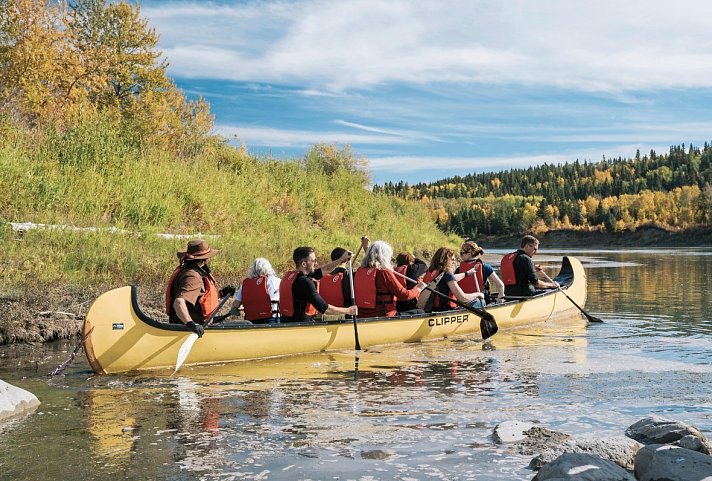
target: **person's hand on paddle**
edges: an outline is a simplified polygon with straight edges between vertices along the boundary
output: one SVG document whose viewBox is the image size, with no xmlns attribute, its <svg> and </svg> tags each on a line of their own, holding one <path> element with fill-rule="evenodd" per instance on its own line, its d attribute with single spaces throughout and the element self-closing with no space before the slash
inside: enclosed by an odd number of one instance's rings
<svg viewBox="0 0 712 481">
<path fill-rule="evenodd" d="M 364 252 L 366 252 L 370 246 L 370 239 L 366 236 L 362 236 L 361 239 L 361 247 L 363 248 Z"/>
<path fill-rule="evenodd" d="M 193 321 L 189 321 L 186 325 L 190 330 L 197 334 L 200 339 L 203 336 L 204 332 L 204 328 L 202 325 L 198 324 Z"/>
<path fill-rule="evenodd" d="M 558 282 L 554 281 L 544 272 L 543 273 L 543 268 L 539 265 L 535 265 L 535 270 L 538 272 L 542 272 L 542 273 L 546 278 L 549 282 L 549 286 L 548 287 L 553 289 L 557 289 L 561 286 Z"/>
<path fill-rule="evenodd" d="M 428 286 L 427 284 L 423 282 L 423 278 L 422 276 L 417 280 L 419 281 L 417 285 L 416 286 L 421 293 Z"/>
<path fill-rule="evenodd" d="M 500 291 L 499 293 L 498 291 L 496 302 L 499 303 L 503 303 L 504 301 L 504 291 Z"/>
<path fill-rule="evenodd" d="M 338 262 L 339 264 L 347 262 L 352 258 L 353 254 L 353 252 L 346 250 L 338 260 Z"/>
<path fill-rule="evenodd" d="M 348 307 L 348 314 L 352 316 L 357 316 L 358 314 L 358 307 L 355 305 L 351 305 L 353 306 Z"/>
<path fill-rule="evenodd" d="M 225 296 L 230 296 L 234 295 L 236 290 L 235 286 L 229 285 L 223 287 L 223 288 L 219 290 L 219 297 L 222 298 L 227 297 Z"/>
</svg>

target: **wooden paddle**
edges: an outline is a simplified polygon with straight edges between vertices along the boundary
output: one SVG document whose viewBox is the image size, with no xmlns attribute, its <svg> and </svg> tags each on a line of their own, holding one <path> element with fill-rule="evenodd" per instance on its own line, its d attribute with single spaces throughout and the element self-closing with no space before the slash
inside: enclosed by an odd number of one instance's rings
<svg viewBox="0 0 712 481">
<path fill-rule="evenodd" d="M 350 287 L 351 301 L 355 306 L 355 297 L 353 281 L 353 273 L 352 262 L 349 258 L 349 271 Z M 355 343 L 355 349 L 359 352 L 361 349 L 358 332 L 357 316 L 352 316 L 353 318 L 354 331 Z"/>
<path fill-rule="evenodd" d="M 451 298 L 440 292 L 427 286 L 424 288 L 446 300 L 454 303 L 481 318 L 480 327 L 483 340 L 485 340 L 494 335 L 499 330 L 493 315 L 483 309 L 473 307 L 456 299 Z M 417 281 L 394 270 L 394 274 L 417 284 Z"/>
<path fill-rule="evenodd" d="M 175 368 L 173 374 L 175 374 L 188 356 L 194 344 L 198 338 L 198 334 L 191 332 L 191 333 L 180 348 L 178 354 Z M 221 299 L 218 306 L 205 322 L 205 327 L 208 327 L 217 313 L 228 299 L 233 295 L 229 294 Z"/>
<path fill-rule="evenodd" d="M 563 294 L 580 312 L 586 317 L 589 322 L 603 323 L 604 321 L 588 313 L 575 302 L 566 292 L 562 290 L 559 285 L 556 289 Z M 554 282 L 547 273 L 542 270 L 540 266 L 537 266 L 536 269 L 550 282 Z"/>
</svg>

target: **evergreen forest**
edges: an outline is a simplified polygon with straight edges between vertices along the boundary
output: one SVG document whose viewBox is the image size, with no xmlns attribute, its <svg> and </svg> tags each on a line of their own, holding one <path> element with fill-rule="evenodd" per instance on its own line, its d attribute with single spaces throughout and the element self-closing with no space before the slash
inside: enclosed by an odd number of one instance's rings
<svg viewBox="0 0 712 481">
<path fill-rule="evenodd" d="M 374 191 L 406 199 L 418 200 L 428 207 L 442 229 L 464 236 L 495 235 L 529 231 L 538 233 L 553 229 L 598 230 L 609 232 L 632 230 L 645 225 L 653 225 L 669 230 L 677 230 L 709 226 L 712 219 L 712 145 L 706 143 L 701 147 L 679 145 L 671 146 L 668 153 L 659 154 L 652 150 L 646 155 L 636 152 L 633 158 L 608 158 L 599 162 L 577 161 L 560 165 L 549 165 L 452 177 L 433 182 L 410 185 L 400 182 L 374 186 Z"/>
</svg>

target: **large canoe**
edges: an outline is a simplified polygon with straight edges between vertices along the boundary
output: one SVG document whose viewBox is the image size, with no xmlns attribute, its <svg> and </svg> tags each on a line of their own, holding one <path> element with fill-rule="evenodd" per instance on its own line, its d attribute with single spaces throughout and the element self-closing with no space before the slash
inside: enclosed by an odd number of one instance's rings
<svg viewBox="0 0 712 481">
<path fill-rule="evenodd" d="M 106 374 L 153 369 L 171 369 L 175 366 L 179 349 L 191 333 L 186 327 L 152 319 L 139 310 L 136 286 L 127 286 L 106 292 L 95 300 L 86 316 L 83 333 L 85 352 L 93 371 L 98 374 Z M 306 323 L 289 323 L 273 325 L 247 325 L 227 322 L 209 326 L 202 337 L 195 342 L 184 364 L 207 364 L 326 351 L 354 349 L 354 326 L 352 320 L 334 320 Z M 480 318 L 464 309 L 444 312 L 392 318 L 370 318 L 358 320 L 358 334 L 362 349 L 377 345 L 417 342 L 466 335 L 480 340 Z M 486 307 L 494 316 L 501 331 L 564 317 L 580 316 L 580 311 L 561 293 L 555 290 L 523 300 L 514 300 Z M 579 260 L 573 257 L 563 257 L 561 269 L 556 278 L 571 299 L 581 306 L 585 305 L 587 284 L 584 270 Z"/>
</svg>

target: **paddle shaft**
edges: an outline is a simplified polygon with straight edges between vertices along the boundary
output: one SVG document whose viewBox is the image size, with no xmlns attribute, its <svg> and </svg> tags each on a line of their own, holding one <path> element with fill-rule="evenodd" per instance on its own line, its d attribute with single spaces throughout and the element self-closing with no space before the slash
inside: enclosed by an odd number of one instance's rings
<svg viewBox="0 0 712 481">
<path fill-rule="evenodd" d="M 587 318 L 589 322 L 598 322 L 602 323 L 604 321 L 596 317 L 589 314 L 572 299 L 566 292 L 561 289 L 560 284 L 556 289 L 560 292 Z M 554 282 L 547 273 L 542 270 L 540 270 L 543 276 L 550 282 Z"/>
<path fill-rule="evenodd" d="M 353 258 L 354 263 L 355 262 L 362 249 L 362 247 L 360 244 L 359 247 L 356 252 L 356 253 Z"/>
<path fill-rule="evenodd" d="M 204 324 L 204 327 L 208 327 L 211 324 L 217 313 L 222 307 L 225 303 L 232 295 L 230 294 L 222 298 L 219 303 L 218 306 L 211 314 Z"/>
<path fill-rule="evenodd" d="M 353 281 L 353 273 L 352 262 L 349 258 L 349 272 L 350 288 L 351 300 L 354 306 L 355 304 L 355 295 Z M 355 345 L 355 349 L 360 351 L 361 349 L 358 332 L 357 316 L 352 316 L 353 318 L 354 331 Z"/>
<path fill-rule="evenodd" d="M 471 312 L 481 318 L 489 320 L 494 322 L 494 318 L 492 314 L 482 309 L 479 309 L 462 302 L 457 299 L 450 298 L 450 297 L 426 285 L 425 289 L 447 300 L 448 301 L 453 302 L 457 305 Z M 399 276 L 417 284 L 417 281 L 394 270 L 393 273 Z"/>
</svg>

